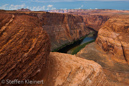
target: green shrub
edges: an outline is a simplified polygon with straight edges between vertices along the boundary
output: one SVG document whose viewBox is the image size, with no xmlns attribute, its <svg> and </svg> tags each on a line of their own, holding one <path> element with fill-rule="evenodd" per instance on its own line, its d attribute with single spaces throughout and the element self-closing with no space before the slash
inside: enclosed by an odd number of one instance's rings
<svg viewBox="0 0 129 86">
<path fill-rule="evenodd" d="M 88 44 L 95 41 L 96 40 L 91 40 L 93 41 L 90 41 L 79 46 L 75 49 L 73 50 L 72 55 L 77 54 L 77 52 L 78 52 Z"/>
</svg>

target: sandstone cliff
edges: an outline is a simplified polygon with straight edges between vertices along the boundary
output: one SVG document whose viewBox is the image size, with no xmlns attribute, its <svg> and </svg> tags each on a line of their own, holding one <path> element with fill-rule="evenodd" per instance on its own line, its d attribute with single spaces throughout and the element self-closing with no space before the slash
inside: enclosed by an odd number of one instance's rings
<svg viewBox="0 0 129 86">
<path fill-rule="evenodd" d="M 129 65 L 129 16 L 127 15 L 123 15 L 115 17 L 114 17 L 108 20 L 103 27 L 99 30 L 98 35 L 96 42 L 98 44 L 103 48 L 103 50 L 113 55 L 114 56 L 113 59 L 119 62 L 124 62 L 122 63 L 127 62 Z"/>
<path fill-rule="evenodd" d="M 77 54 L 77 56 L 90 60 L 93 60 L 98 63 L 103 67 L 104 71 L 104 72 L 110 83 L 114 83 L 117 86 L 128 86 L 129 84 L 129 64 L 128 58 L 129 54 L 129 21 L 129 15 L 116 15 L 116 16 L 109 19 L 99 31 L 98 34 L 98 38 L 97 36 L 96 42 L 88 45 Z"/>
<path fill-rule="evenodd" d="M 75 40 L 77 40 L 82 37 L 89 33 L 89 29 L 87 28 L 86 27 L 84 23 L 83 18 L 80 16 L 74 16 L 70 14 L 65 14 L 49 13 L 46 13 L 42 14 L 37 14 L 38 17 L 42 23 L 43 30 L 44 30 L 49 34 L 51 42 L 52 47 L 51 48 L 52 50 L 57 48 L 63 45 L 71 42 Z"/>
<path fill-rule="evenodd" d="M 110 17 L 115 16 L 117 14 L 129 14 L 129 11 L 127 10 L 117 10 L 103 9 L 69 9 L 67 10 L 51 10 L 50 12 L 62 13 L 66 13 L 82 16 L 84 21 L 84 22 L 86 25 L 87 26 L 94 29 L 94 30 L 98 31 Z"/>
<path fill-rule="evenodd" d="M 44 29 L 43 30 L 47 32 L 50 38 L 51 43 L 52 47 L 51 45 L 51 50 L 57 49 L 58 48 L 62 46 L 63 45 L 68 44 L 85 36 L 89 33 L 90 30 L 88 29 L 84 23 L 84 21 L 82 17 L 80 16 L 76 16 L 75 14 L 75 16 L 71 14 L 63 14 L 43 12 L 36 12 L 30 11 L 32 12 L 12 11 L 8 11 L 4 13 L 6 14 L 10 13 L 9 14 L 19 15 L 23 16 L 21 15 L 26 15 L 36 17 L 39 19 L 40 26 Z M 33 22 L 35 22 L 34 20 Z"/>
<path fill-rule="evenodd" d="M 82 37 L 86 36 L 89 32 L 89 30 L 84 23 L 83 18 L 80 16 L 74 16 L 71 14 L 60 14 L 56 13 L 40 12 L 22 12 L 24 13 L 18 12 L 20 13 L 14 13 L 17 15 L 27 15 L 37 17 L 40 21 L 41 26 L 42 24 L 43 30 L 47 32 L 50 38 L 51 43 L 52 47 L 51 45 L 51 50 L 57 49 L 57 48 L 61 47 L 61 46 L 69 43 L 79 39 Z"/>
<path fill-rule="evenodd" d="M 0 80 L 5 79 L 19 79 L 23 80 L 29 78 L 33 76 L 39 72 L 40 68 L 42 68 L 46 61 L 46 59 L 50 52 L 50 41 L 48 35 L 43 31 L 41 25 L 40 27 L 39 21 L 37 18 L 30 16 L 25 15 L 23 16 L 19 16 L 11 14 L 0 14 L 0 22 L 2 22 L 0 25 L 1 26 L 0 33 Z M 34 21 L 36 22 L 33 22 Z"/>
<path fill-rule="evenodd" d="M 87 27 L 93 28 L 96 32 L 97 31 L 101 28 L 104 23 L 105 25 L 105 23 L 110 17 L 110 15 L 86 15 L 84 16 L 83 17 L 84 21 Z"/>
</svg>

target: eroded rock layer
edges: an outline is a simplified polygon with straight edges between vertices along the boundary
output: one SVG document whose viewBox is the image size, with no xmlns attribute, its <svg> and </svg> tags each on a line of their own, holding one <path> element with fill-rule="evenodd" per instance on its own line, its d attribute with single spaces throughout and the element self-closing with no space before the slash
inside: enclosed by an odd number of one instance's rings
<svg viewBox="0 0 129 86">
<path fill-rule="evenodd" d="M 5 79 L 16 79 L 23 80 L 29 78 L 33 76 L 39 72 L 38 70 L 45 64 L 47 56 L 49 55 L 50 49 L 50 41 L 48 35 L 43 30 L 39 22 L 41 22 L 35 17 L 24 15 L 19 16 L 12 14 L 0 14 L 0 22 L 2 22 L 0 25 L 1 29 L 0 30 L 0 80 Z"/>
<path fill-rule="evenodd" d="M 94 30 L 98 31 L 103 25 L 111 16 L 115 16 L 117 14 L 129 14 L 129 11 L 127 10 L 117 10 L 103 9 L 68 9 L 64 10 L 60 9 L 62 10 L 50 10 L 49 12 L 63 13 L 67 13 L 81 16 L 83 17 L 84 22 L 86 25 L 87 26 L 94 29 Z"/>
</svg>

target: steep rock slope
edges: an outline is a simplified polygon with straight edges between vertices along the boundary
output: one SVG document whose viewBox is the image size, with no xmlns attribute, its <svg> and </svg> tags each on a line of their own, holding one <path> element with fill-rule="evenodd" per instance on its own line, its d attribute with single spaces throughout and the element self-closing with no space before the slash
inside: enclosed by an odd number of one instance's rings
<svg viewBox="0 0 129 86">
<path fill-rule="evenodd" d="M 0 28 L 2 28 L 2 26 L 4 26 L 8 21 L 9 23 L 9 21 L 12 17 L 12 15 L 7 14 L 0 12 L 0 22 L 1 20 L 0 24 Z"/>
<path fill-rule="evenodd" d="M 108 20 L 103 27 L 99 30 L 98 35 L 96 42 L 98 44 L 103 48 L 103 50 L 113 55 L 114 57 L 113 59 L 119 62 L 127 62 L 129 65 L 129 15 L 123 15 L 125 16 L 120 16 L 114 17 Z"/>
<path fill-rule="evenodd" d="M 34 17 L 25 15 L 19 16 L 11 14 L 1 14 L 2 16 L 0 16 L 0 22 L 6 22 L 0 24 L 1 27 L 0 32 L 0 80 L 5 79 L 18 79 L 23 80 L 31 77 L 38 73 L 41 67 L 45 64 L 47 56 L 49 55 L 50 51 L 50 43 L 48 35 L 43 31 L 38 19 Z M 3 16 L 6 17 L 3 19 L 2 15 Z M 8 18 L 10 19 L 7 19 Z M 33 22 L 34 21 L 36 22 Z"/>
<path fill-rule="evenodd" d="M 77 40 L 82 37 L 89 33 L 89 29 L 87 28 L 86 27 L 84 23 L 83 18 L 80 16 L 74 16 L 70 14 L 65 14 L 49 13 L 46 13 L 42 14 L 37 14 L 38 17 L 42 23 L 43 30 L 44 30 L 49 34 L 52 46 L 52 48 L 51 46 L 52 50 L 57 48 L 63 45 L 73 41 L 76 40 Z"/>
</svg>

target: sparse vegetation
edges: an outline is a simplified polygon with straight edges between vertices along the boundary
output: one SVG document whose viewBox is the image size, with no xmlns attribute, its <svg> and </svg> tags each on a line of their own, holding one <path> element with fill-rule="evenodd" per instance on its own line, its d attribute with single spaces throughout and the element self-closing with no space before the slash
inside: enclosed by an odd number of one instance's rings
<svg viewBox="0 0 129 86">
<path fill-rule="evenodd" d="M 78 52 L 88 44 L 94 42 L 96 40 L 91 40 L 93 41 L 90 41 L 79 46 L 73 50 L 72 55 L 77 54 L 77 52 Z"/>
<path fill-rule="evenodd" d="M 92 36 L 95 32 L 94 31 L 86 35 L 75 41 L 71 42 L 70 42 L 59 47 L 53 50 L 52 51 L 52 52 L 56 52 L 63 48 L 76 42 L 82 40 L 86 37 L 88 36 Z M 88 41 L 88 43 L 89 43 L 89 42 Z"/>
</svg>

